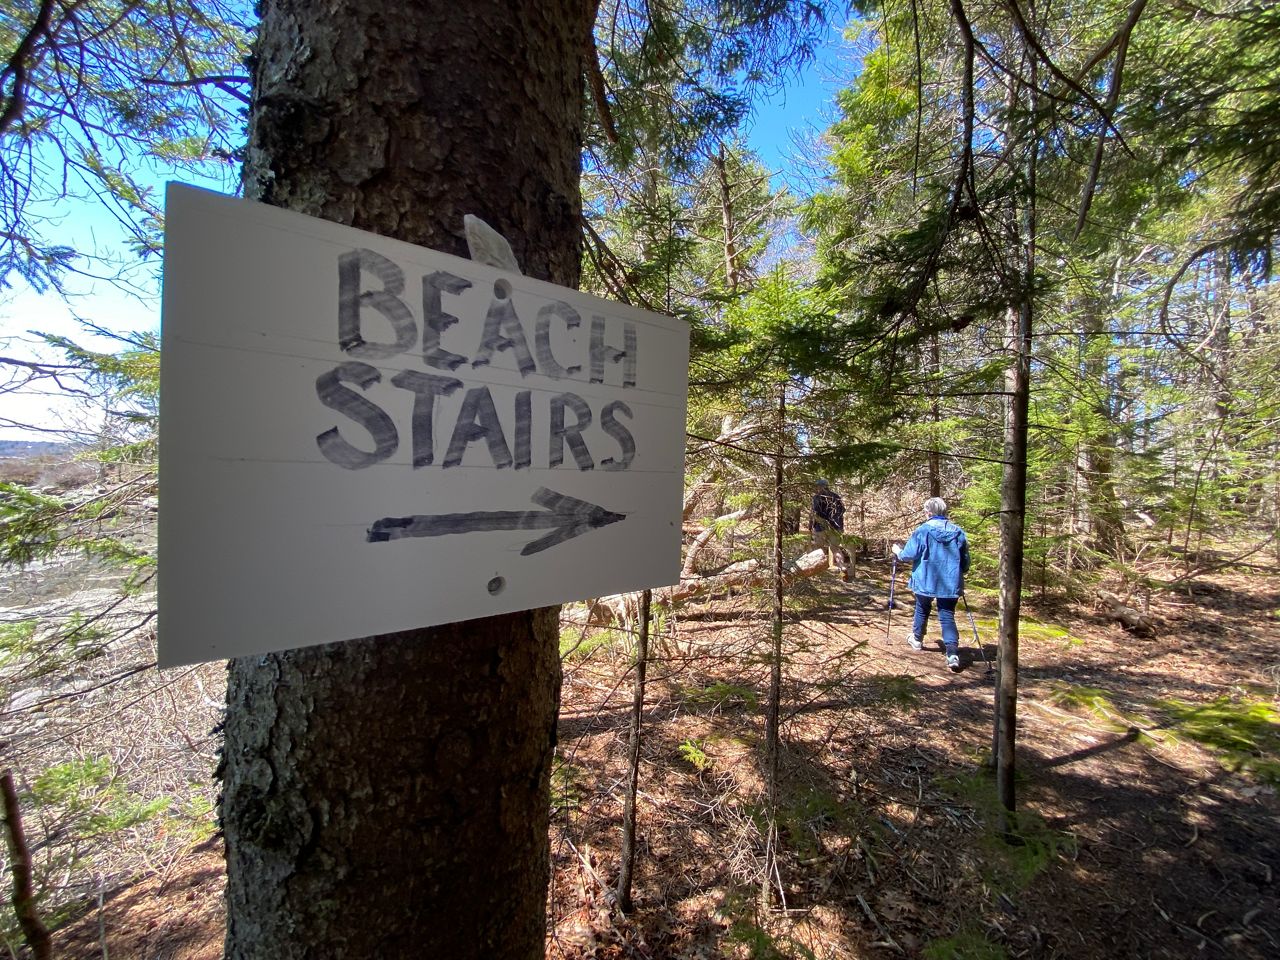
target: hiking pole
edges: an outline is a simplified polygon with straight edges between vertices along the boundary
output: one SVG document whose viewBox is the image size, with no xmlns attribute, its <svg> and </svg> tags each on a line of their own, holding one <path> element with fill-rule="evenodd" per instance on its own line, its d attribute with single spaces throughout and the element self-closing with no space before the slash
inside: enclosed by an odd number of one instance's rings
<svg viewBox="0 0 1280 960">
<path fill-rule="evenodd" d="M 893 562 L 891 584 L 887 606 L 888 612 L 886 626 L 886 642 L 890 642 L 890 637 L 892 614 L 896 604 L 894 596 L 895 594 L 898 559 L 895 554 Z"/>
<path fill-rule="evenodd" d="M 987 667 L 987 673 L 993 672 L 994 668 L 980 640 L 976 627 L 976 623 L 973 617 L 965 595 L 962 592 L 960 596 L 964 604 L 965 611 L 969 620 L 974 637 L 975 643 L 982 655 Z"/>
</svg>

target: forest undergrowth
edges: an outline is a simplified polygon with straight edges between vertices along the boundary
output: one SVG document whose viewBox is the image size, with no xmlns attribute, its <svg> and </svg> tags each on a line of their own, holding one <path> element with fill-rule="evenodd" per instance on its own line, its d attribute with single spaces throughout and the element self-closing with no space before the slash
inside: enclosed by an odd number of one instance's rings
<svg viewBox="0 0 1280 960">
<path fill-rule="evenodd" d="M 1156 637 L 1135 639 L 1102 613 L 1058 603 L 1024 607 L 1019 735 L 1019 820 L 1010 843 L 995 833 L 994 789 L 985 765 L 990 753 L 993 680 L 983 656 L 994 656 L 995 597 L 970 591 L 982 651 L 961 617 L 964 669 L 948 673 L 939 649 L 908 650 L 903 601 L 889 618 L 886 569 L 865 563 L 851 584 L 827 573 L 797 586 L 787 604 L 779 803 L 770 821 L 762 761 L 769 625 L 751 593 L 719 597 L 655 618 L 643 728 L 633 910 L 623 914 L 616 896 L 634 646 L 627 628 L 583 631 L 567 613 L 562 637 L 564 683 L 553 793 L 549 958 L 924 958 L 1275 956 L 1280 943 L 1275 874 L 1280 868 L 1280 655 L 1280 577 L 1275 570 L 1215 573 L 1180 592 L 1153 596 Z M 222 946 L 221 853 L 209 813 L 184 820 L 210 829 L 177 828 L 173 802 L 93 852 L 98 877 L 112 877 L 56 935 L 57 955 L 73 958 L 217 958 Z M 210 667 L 145 703 L 170 703 L 174 714 L 145 727 L 116 701 L 109 713 L 138 733 L 116 728 L 111 758 L 168 750 L 194 783 L 211 752 L 218 674 Z"/>
</svg>

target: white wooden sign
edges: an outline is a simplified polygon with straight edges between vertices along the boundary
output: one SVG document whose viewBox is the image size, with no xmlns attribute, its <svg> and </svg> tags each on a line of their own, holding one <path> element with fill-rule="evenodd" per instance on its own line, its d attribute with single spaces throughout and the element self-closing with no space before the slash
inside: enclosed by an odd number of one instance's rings
<svg viewBox="0 0 1280 960">
<path fill-rule="evenodd" d="M 491 267 L 268 206 L 171 184 L 167 198 L 160 413 L 159 662 L 163 666 L 245 655 L 457 621 L 674 582 L 678 579 L 688 350 L 687 324 Z"/>
</svg>

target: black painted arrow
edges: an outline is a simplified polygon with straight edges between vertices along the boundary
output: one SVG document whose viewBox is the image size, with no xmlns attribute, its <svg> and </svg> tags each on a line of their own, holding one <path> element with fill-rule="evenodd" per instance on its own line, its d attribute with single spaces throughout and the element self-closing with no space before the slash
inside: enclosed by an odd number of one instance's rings
<svg viewBox="0 0 1280 960">
<path fill-rule="evenodd" d="M 547 509 L 522 511 L 478 511 L 448 514 L 387 517 L 376 521 L 367 531 L 367 541 L 371 543 L 414 537 L 426 537 L 489 531 L 553 528 L 551 533 L 527 544 L 521 551 L 521 555 L 531 555 L 573 538 L 581 534 L 625 519 L 626 515 L 612 512 L 593 504 L 542 487 L 532 495 L 531 501 Z"/>
</svg>

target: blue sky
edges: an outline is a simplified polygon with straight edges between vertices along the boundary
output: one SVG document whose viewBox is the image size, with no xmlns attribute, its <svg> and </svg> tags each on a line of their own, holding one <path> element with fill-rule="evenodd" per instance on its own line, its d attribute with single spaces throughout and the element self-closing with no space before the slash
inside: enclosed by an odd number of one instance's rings
<svg viewBox="0 0 1280 960">
<path fill-rule="evenodd" d="M 49 223 L 42 228 L 47 240 L 108 257 L 112 262 L 78 261 L 76 267 L 81 273 L 67 276 L 64 285 L 66 297 L 53 290 L 38 293 L 16 275 L 10 276 L 11 288 L 0 289 L 0 354 L 28 361 L 62 362 L 61 352 L 37 342 L 30 330 L 69 338 L 89 349 L 116 353 L 125 347 L 120 342 L 86 332 L 81 320 L 115 332 L 158 331 L 160 324 L 159 280 L 160 264 L 156 258 L 141 263 L 125 246 L 125 235 L 118 221 L 102 203 L 89 199 L 65 198 L 56 204 L 44 203 Z M 50 384 L 15 392 L 0 393 L 0 418 L 50 429 L 74 428 L 98 413 Z M 0 439 L 56 439 L 0 423 Z M 122 269 L 126 280 L 115 284 L 104 279 Z M 162 194 L 165 176 L 158 173 L 153 179 L 155 188 Z M 202 185 L 225 191 L 228 185 L 211 180 Z M 49 169 L 60 169 L 55 157 Z M 189 182 L 201 183 L 193 177 L 182 177 Z"/>
<path fill-rule="evenodd" d="M 815 57 L 796 77 L 789 78 L 778 93 L 757 102 L 753 118 L 747 129 L 747 141 L 769 169 L 775 172 L 774 185 L 790 184 L 797 193 L 801 173 L 794 168 L 795 141 L 810 139 L 824 131 L 835 118 L 834 95 L 842 88 L 850 84 L 856 66 L 848 45 L 843 39 L 844 25 L 835 25 L 828 30 L 826 41 Z"/>
<path fill-rule="evenodd" d="M 24 332 L 38 330 L 69 337 L 93 349 L 115 351 L 120 345 L 84 334 L 79 317 L 116 331 L 157 330 L 160 322 L 158 266 L 150 263 L 132 270 L 139 293 L 128 293 L 109 283 L 72 277 L 66 286 L 72 295 L 67 301 L 52 292 L 37 294 L 15 278 L 13 289 L 0 291 L 0 351 L 29 359 L 37 355 Z M 832 100 L 836 91 L 849 83 L 855 69 L 847 46 L 842 39 L 843 25 L 833 26 L 814 60 L 796 76 L 787 78 L 781 90 L 758 103 L 745 135 L 748 142 L 774 174 L 774 186 L 791 185 L 793 192 L 804 194 L 804 172 L 793 163 L 797 140 L 811 140 L 828 126 L 833 118 Z M 109 249 L 121 245 L 120 227 L 103 207 L 90 202 L 79 202 L 66 208 L 56 238 L 80 249 Z M 77 405 L 39 394 L 22 397 L 7 392 L 0 417 L 53 427 L 59 419 L 75 415 Z M 0 440 L 36 436 L 0 424 Z M 183 176 L 184 181 L 222 190 L 226 186 Z M 42 359 L 57 360 L 57 355 L 46 351 Z M 162 190 L 164 177 L 156 177 L 156 188 Z"/>
</svg>

